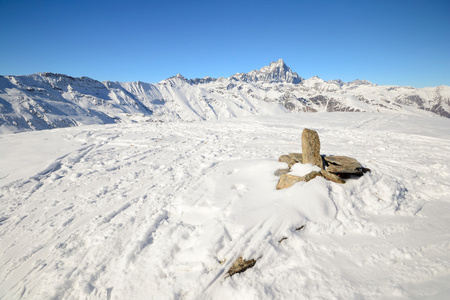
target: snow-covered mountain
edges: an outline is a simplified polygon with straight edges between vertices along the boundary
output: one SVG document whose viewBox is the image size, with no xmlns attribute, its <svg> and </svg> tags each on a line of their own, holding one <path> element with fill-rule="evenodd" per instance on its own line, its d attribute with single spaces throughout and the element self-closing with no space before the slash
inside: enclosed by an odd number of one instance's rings
<svg viewBox="0 0 450 300">
<path fill-rule="evenodd" d="M 411 87 L 387 86 L 376 85 L 364 80 L 358 80 L 346 83 L 339 80 L 325 81 L 316 76 L 305 80 L 292 70 L 281 59 L 263 68 L 246 73 L 238 73 L 228 78 L 206 78 L 187 79 L 179 74 L 155 84 L 140 82 L 125 83 L 108 81 L 102 82 L 86 77 L 76 78 L 61 74 L 49 73 L 41 73 L 23 76 L 0 76 L 0 132 L 14 132 L 93 124 L 101 124 L 136 121 L 187 121 L 217 119 L 251 115 L 270 115 L 293 112 L 345 111 L 356 112 L 387 112 L 392 111 L 419 114 L 436 114 L 450 118 L 450 87 L 446 86 L 419 89 Z"/>
</svg>

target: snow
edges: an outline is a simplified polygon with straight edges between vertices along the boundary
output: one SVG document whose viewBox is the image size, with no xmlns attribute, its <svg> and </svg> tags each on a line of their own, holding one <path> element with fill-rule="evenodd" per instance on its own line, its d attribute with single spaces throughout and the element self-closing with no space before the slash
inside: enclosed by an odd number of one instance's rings
<svg viewBox="0 0 450 300">
<path fill-rule="evenodd" d="M 257 70 L 246 73 L 238 73 L 231 77 L 215 79 L 208 77 L 201 79 L 187 79 L 179 74 L 155 84 L 140 82 L 121 83 L 108 81 L 100 82 L 87 77 L 76 78 L 62 74 L 42 73 L 23 76 L 0 76 L 0 134 L 97 124 L 112 124 L 122 122 L 135 122 L 138 118 L 156 122 L 167 121 L 193 121 L 222 119 L 255 115 L 272 115 L 281 113 L 350 111 L 416 114 L 450 116 L 450 86 L 441 86 L 433 88 L 416 89 L 411 87 L 381 86 L 362 80 L 344 83 L 340 80 L 325 81 L 316 76 L 305 80 L 291 70 L 281 59 Z"/>
<path fill-rule="evenodd" d="M 291 175 L 300 176 L 304 176 L 314 171 L 319 171 L 322 169 L 312 164 L 296 164 L 291 167 L 291 171 L 288 173 Z"/>
<path fill-rule="evenodd" d="M 449 119 L 409 114 L 335 113 L 319 113 L 245 117 L 221 120 L 171 123 L 140 122 L 129 124 L 97 125 L 0 135 L 0 299 L 360 299 L 448 299 L 450 295 L 450 148 Z M 278 192 L 275 188 L 278 179 L 273 173 L 287 165 L 276 160 L 280 155 L 301 151 L 301 132 L 305 127 L 317 130 L 321 140 L 322 154 L 351 156 L 373 171 L 358 179 L 350 179 L 343 185 L 317 178 Z M 236 259 L 240 257 L 258 260 L 253 268 L 226 278 L 226 273 Z M 302 174 L 315 168 L 310 165 L 295 165 L 291 174 Z"/>
</svg>

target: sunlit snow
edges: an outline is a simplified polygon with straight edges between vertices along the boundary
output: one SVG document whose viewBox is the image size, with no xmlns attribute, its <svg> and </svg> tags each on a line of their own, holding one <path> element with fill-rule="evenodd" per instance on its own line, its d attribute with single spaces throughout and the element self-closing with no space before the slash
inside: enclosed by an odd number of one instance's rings
<svg viewBox="0 0 450 300">
<path fill-rule="evenodd" d="M 86 126 L 51 130 L 0 135 L 0 299 L 385 299 L 447 299 L 450 295 L 450 121 L 446 118 L 398 114 L 346 113 L 318 113 L 314 114 L 285 114 L 278 116 L 256 116 L 222 120 L 181 123 L 142 123 Z M 351 156 L 373 171 L 357 179 L 349 179 L 344 186 L 318 178 L 279 191 L 275 189 L 278 179 L 273 172 L 288 165 L 277 161 L 280 155 L 301 151 L 301 133 L 304 128 L 316 129 L 321 139 L 321 154 Z M 240 255 L 246 259 L 257 259 L 256 266 L 226 279 L 226 272 Z M 293 174 L 301 175 L 315 169 L 310 165 L 293 167 Z"/>
</svg>

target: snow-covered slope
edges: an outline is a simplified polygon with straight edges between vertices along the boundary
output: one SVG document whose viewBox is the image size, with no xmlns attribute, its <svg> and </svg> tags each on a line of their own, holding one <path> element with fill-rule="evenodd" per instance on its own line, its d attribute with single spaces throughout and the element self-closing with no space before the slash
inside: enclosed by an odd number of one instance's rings
<svg viewBox="0 0 450 300">
<path fill-rule="evenodd" d="M 450 119 L 402 114 L 367 113 L 316 113 L 242 118 L 196 122 L 143 122 L 136 124 L 97 125 L 0 135 L 0 299 L 450 299 Z M 279 155 L 301 151 L 300 133 L 305 127 L 317 130 L 320 136 L 323 154 L 351 156 L 373 171 L 341 185 L 318 178 L 277 192 L 274 171 L 287 166 L 277 161 Z M 226 273 L 238 256 L 258 260 L 253 268 L 227 278 Z M 119 91 L 130 90 L 144 98 L 153 89 L 145 84 L 115 85 Z M 159 88 L 163 96 L 176 90 Z M 87 95 L 74 85 L 73 89 Z"/>
<path fill-rule="evenodd" d="M 361 80 L 345 83 L 339 80 L 324 81 L 317 76 L 304 80 L 294 72 L 281 59 L 263 68 L 246 73 L 238 73 L 228 78 L 217 78 L 187 79 L 180 75 L 165 80 L 156 84 L 137 82 L 128 83 L 112 82 L 100 82 L 86 77 L 76 78 L 60 74 L 42 73 L 25 76 L 0 76 L 0 132 L 14 132 L 93 124 L 107 124 L 119 122 L 152 121 L 187 121 L 221 119 L 232 117 L 252 115 L 270 115 L 293 112 L 343 111 L 362 112 L 400 112 L 418 114 L 428 114 L 433 113 L 450 118 L 450 87 L 446 86 L 418 89 L 410 87 L 380 86 Z"/>
</svg>

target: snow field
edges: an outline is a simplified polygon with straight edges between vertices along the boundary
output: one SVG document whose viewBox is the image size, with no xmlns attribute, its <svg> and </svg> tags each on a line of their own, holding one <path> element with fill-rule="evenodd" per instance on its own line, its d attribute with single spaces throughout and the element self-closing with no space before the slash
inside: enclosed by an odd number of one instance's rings
<svg viewBox="0 0 450 300">
<path fill-rule="evenodd" d="M 1 136 L 0 188 L 0 299 L 50 299 L 230 299 L 444 299 L 450 295 L 450 191 L 450 147 L 449 120 L 441 118 L 361 113 L 327 113 L 256 117 L 189 123 L 145 123 L 79 127 Z M 273 173 L 287 165 L 276 160 L 280 155 L 301 151 L 301 132 L 305 127 L 317 130 L 321 140 L 322 154 L 351 156 L 373 171 L 358 179 L 351 179 L 343 186 L 319 178 L 280 191 L 274 190 L 278 179 Z M 238 256 L 258 260 L 255 267 L 226 279 L 226 273 Z M 293 172 L 306 172 L 307 166 L 296 166 Z"/>
</svg>

